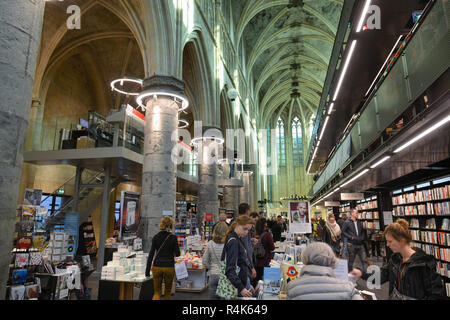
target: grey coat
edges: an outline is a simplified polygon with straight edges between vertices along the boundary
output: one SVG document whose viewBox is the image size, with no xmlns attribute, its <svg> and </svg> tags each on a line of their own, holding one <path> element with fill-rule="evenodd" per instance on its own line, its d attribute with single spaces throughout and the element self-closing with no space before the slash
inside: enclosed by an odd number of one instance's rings
<svg viewBox="0 0 450 320">
<path fill-rule="evenodd" d="M 333 268 L 314 265 L 307 265 L 302 268 L 299 278 L 298 278 L 288 283 L 287 288 L 287 299 L 290 300 L 363 300 L 355 288 L 354 284 L 351 282 L 335 278 Z"/>
</svg>

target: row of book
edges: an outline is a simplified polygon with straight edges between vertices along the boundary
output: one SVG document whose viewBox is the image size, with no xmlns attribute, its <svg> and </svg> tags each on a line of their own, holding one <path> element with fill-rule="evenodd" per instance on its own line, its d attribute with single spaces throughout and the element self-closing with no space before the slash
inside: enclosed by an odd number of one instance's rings
<svg viewBox="0 0 450 320">
<path fill-rule="evenodd" d="M 360 219 L 379 219 L 379 215 L 378 211 L 376 211 L 370 212 L 372 211 L 364 212 L 364 211 L 360 213 Z"/>
<path fill-rule="evenodd" d="M 412 228 L 417 228 L 428 229 L 439 230 L 450 231 L 450 218 L 443 218 L 442 223 L 439 227 L 437 224 L 435 218 L 431 218 L 427 219 L 426 218 L 425 225 L 421 227 L 419 219 L 415 218 L 411 218 L 409 222 L 409 226 Z"/>
<path fill-rule="evenodd" d="M 431 231 L 427 231 L 411 230 L 411 232 L 413 240 L 421 241 L 424 242 L 437 244 L 446 246 L 450 246 L 450 233 L 442 232 Z"/>
<path fill-rule="evenodd" d="M 430 255 L 433 255 L 437 260 L 441 260 L 446 262 L 450 262 L 450 250 L 449 248 L 439 247 L 434 245 L 428 244 L 426 244 L 414 243 L 414 247 L 420 248 L 426 253 Z"/>
<path fill-rule="evenodd" d="M 440 203 L 427 203 L 427 208 L 428 214 L 437 215 L 450 215 L 450 202 L 442 202 Z"/>
<path fill-rule="evenodd" d="M 440 187 L 426 190 L 422 190 L 410 193 L 400 195 L 392 197 L 392 204 L 395 205 L 413 203 L 417 202 L 421 202 L 435 200 L 442 200 L 450 198 L 450 185 Z"/>
<path fill-rule="evenodd" d="M 377 200 L 372 200 L 374 201 L 370 201 L 363 203 L 358 204 L 356 207 L 359 210 L 364 210 L 377 208 Z"/>
<path fill-rule="evenodd" d="M 450 278 L 450 264 L 448 263 L 443 262 L 439 261 L 438 263 L 437 261 L 437 271 L 439 274 L 448 278 Z"/>
<path fill-rule="evenodd" d="M 411 206 L 405 206 L 393 207 L 393 215 L 396 216 L 402 216 L 421 215 L 426 215 L 427 213 L 425 204 L 421 205 Z"/>
<path fill-rule="evenodd" d="M 339 212 L 342 213 L 349 212 L 350 210 L 350 205 L 346 205 L 348 206 L 341 207 L 339 208 Z"/>
<path fill-rule="evenodd" d="M 374 229 L 379 230 L 380 228 L 379 222 L 377 221 L 372 222 L 370 221 L 364 221 L 363 223 L 363 227 L 366 229 Z"/>
</svg>

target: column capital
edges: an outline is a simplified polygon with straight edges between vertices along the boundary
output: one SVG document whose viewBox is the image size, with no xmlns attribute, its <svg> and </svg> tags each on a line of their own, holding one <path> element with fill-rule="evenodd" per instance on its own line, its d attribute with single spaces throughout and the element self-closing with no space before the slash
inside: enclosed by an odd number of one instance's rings
<svg viewBox="0 0 450 320">
<path fill-rule="evenodd" d="M 154 75 L 150 77 L 145 79 L 144 78 L 143 87 L 144 91 L 155 91 L 178 95 L 183 97 L 183 98 L 187 99 L 185 95 L 185 85 L 183 81 L 179 79 L 172 76 L 162 75 Z"/>
</svg>

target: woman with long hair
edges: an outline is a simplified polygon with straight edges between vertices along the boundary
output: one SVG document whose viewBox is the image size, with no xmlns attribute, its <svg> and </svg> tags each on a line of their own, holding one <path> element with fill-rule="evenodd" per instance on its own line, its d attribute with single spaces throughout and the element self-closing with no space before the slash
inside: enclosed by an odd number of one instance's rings
<svg viewBox="0 0 450 320">
<path fill-rule="evenodd" d="M 340 227 L 336 222 L 335 217 L 333 213 L 329 213 L 327 217 L 326 224 L 325 223 L 326 226 L 324 234 L 324 242 L 328 244 L 333 250 L 336 256 L 339 256 L 340 250 L 341 235 L 341 231 Z"/>
<path fill-rule="evenodd" d="M 225 243 L 221 258 L 221 261 L 226 261 L 226 266 L 225 275 L 231 283 L 237 290 L 239 297 L 252 297 L 254 293 L 254 289 L 250 282 L 251 270 L 251 265 L 244 244 L 241 239 L 241 238 L 246 236 L 252 227 L 252 219 L 246 215 L 240 215 L 235 222 L 232 223 L 224 237 L 224 243 Z M 237 272 L 237 267 L 239 267 L 239 272 Z"/>
<path fill-rule="evenodd" d="M 165 285 L 165 300 L 171 300 L 171 291 L 175 273 L 175 261 L 174 257 L 180 256 L 180 250 L 178 245 L 177 238 L 172 232 L 174 225 L 174 220 L 170 217 L 163 217 L 160 222 L 159 227 L 161 231 L 154 236 L 152 240 L 152 244 L 147 263 L 147 266 L 145 274 L 148 279 L 150 276 L 150 271 L 152 269 L 154 286 L 154 291 L 153 300 L 160 300 L 161 296 L 163 280 Z"/>
<path fill-rule="evenodd" d="M 396 222 L 386 227 L 384 233 L 387 245 L 393 252 L 388 263 L 381 268 L 381 284 L 389 280 L 389 291 L 391 300 L 440 299 L 448 299 L 445 295 L 445 289 L 441 277 L 436 271 L 436 262 L 434 257 L 425 253 L 422 249 L 411 247 L 412 237 L 408 222 L 403 219 L 398 219 Z M 366 280 L 371 275 L 354 268 L 351 272 L 356 278 L 360 277 Z"/>
<path fill-rule="evenodd" d="M 217 287 L 220 276 L 220 258 L 223 250 L 224 244 L 224 237 L 228 229 L 228 225 L 224 222 L 218 222 L 215 226 L 213 230 L 212 239 L 207 243 L 206 250 L 202 258 L 203 263 L 209 271 L 209 296 L 211 300 L 216 300 L 220 299 L 216 294 Z"/>
</svg>

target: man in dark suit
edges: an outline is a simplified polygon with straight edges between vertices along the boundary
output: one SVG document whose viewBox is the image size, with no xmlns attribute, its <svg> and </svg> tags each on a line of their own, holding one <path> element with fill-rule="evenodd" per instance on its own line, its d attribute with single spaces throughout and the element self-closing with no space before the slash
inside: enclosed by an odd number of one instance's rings
<svg viewBox="0 0 450 320">
<path fill-rule="evenodd" d="M 368 266 L 366 260 L 366 252 L 364 244 L 366 237 L 366 231 L 363 227 L 362 222 L 358 220 L 358 210 L 354 208 L 350 212 L 350 219 L 348 219 L 344 222 L 342 232 L 343 236 L 347 238 L 347 248 L 349 256 L 348 264 L 348 268 L 349 272 L 353 269 L 353 264 L 356 256 L 359 256 L 363 265 L 364 272 L 366 271 Z"/>
</svg>

